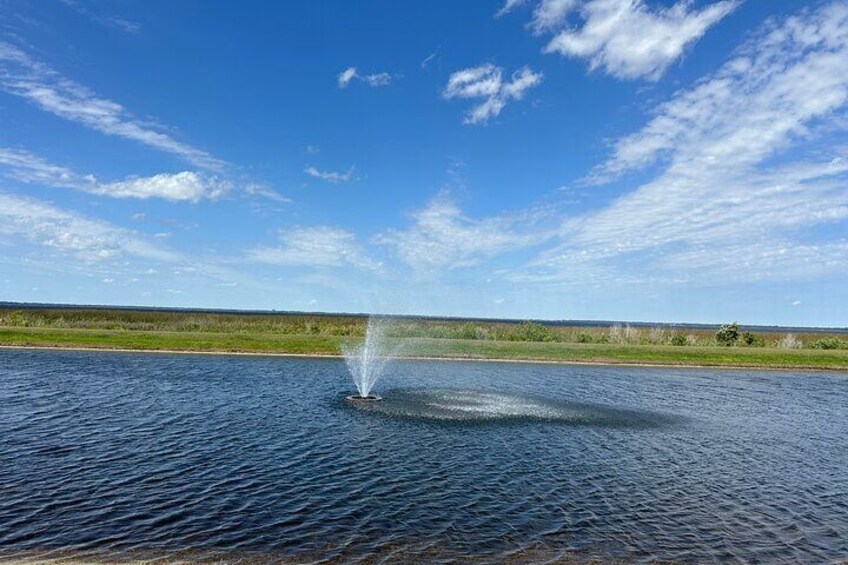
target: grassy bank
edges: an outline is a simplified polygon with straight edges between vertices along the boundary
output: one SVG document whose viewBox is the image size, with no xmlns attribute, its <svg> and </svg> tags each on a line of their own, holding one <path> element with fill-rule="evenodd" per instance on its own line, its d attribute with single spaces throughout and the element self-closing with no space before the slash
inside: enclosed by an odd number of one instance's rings
<svg viewBox="0 0 848 565">
<path fill-rule="evenodd" d="M 848 350 L 786 349 L 767 347 L 738 347 L 647 345 L 637 344 L 547 342 L 465 339 L 405 338 L 404 355 L 441 358 L 527 360 L 559 362 L 613 363 L 753 367 L 760 368 L 779 368 L 848 370 Z M 346 336 L 284 334 L 273 332 L 219 332 L 93 329 L 42 327 L 0 327 L 0 345 L 18 346 L 178 351 L 339 355 L 342 342 L 359 338 Z"/>
</svg>

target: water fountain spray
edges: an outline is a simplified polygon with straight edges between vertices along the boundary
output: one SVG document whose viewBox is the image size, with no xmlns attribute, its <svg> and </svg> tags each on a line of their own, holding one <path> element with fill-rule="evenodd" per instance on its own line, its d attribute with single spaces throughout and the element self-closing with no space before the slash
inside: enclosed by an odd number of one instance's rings
<svg viewBox="0 0 848 565">
<path fill-rule="evenodd" d="M 351 401 L 373 401 L 380 400 L 380 397 L 371 393 L 374 386 L 381 376 L 392 359 L 398 352 L 398 343 L 387 339 L 386 332 L 388 323 L 386 319 L 371 317 L 368 322 L 364 341 L 358 345 L 343 345 L 342 350 L 346 363 L 354 381 L 358 394 L 347 397 Z"/>
</svg>

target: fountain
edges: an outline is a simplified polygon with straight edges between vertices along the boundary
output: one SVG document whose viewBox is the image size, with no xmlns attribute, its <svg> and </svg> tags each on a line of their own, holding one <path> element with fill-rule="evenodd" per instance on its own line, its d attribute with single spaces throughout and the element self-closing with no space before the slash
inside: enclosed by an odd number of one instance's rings
<svg viewBox="0 0 848 565">
<path fill-rule="evenodd" d="M 346 363 L 354 381 L 358 394 L 346 397 L 348 401 L 357 402 L 371 402 L 381 400 L 381 397 L 371 393 L 374 386 L 384 372 L 392 357 L 398 353 L 398 343 L 392 343 L 386 338 L 387 323 L 385 319 L 371 317 L 368 321 L 365 338 L 361 344 L 354 346 L 343 345 L 342 350 Z"/>
</svg>

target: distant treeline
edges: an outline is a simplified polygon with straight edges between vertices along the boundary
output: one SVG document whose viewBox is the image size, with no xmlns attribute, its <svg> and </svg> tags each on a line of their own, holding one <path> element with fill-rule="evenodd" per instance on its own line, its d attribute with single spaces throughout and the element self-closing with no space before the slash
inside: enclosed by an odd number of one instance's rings
<svg viewBox="0 0 848 565">
<path fill-rule="evenodd" d="M 0 301 L 0 310 L 45 311 L 55 310 L 64 311 L 97 311 L 131 313 L 150 313 L 196 315 L 229 315 L 249 317 L 345 318 L 365 321 L 370 315 L 366 313 L 348 313 L 306 312 L 279 310 L 250 310 L 125 306 L 78 305 L 43 303 L 28 303 Z M 608 328 L 614 325 L 627 326 L 644 329 L 659 327 L 669 330 L 686 331 L 709 331 L 714 332 L 719 329 L 720 324 L 692 323 L 666 323 L 627 321 L 581 320 L 554 319 L 538 320 L 530 320 L 549 327 L 580 328 Z M 396 315 L 388 317 L 400 320 L 452 324 L 456 323 L 497 324 L 520 324 L 525 320 L 464 317 L 449 317 L 418 315 Z M 767 325 L 748 325 L 747 329 L 761 333 L 792 333 L 842 335 L 848 336 L 848 327 L 798 327 Z"/>
<path fill-rule="evenodd" d="M 392 318 L 388 332 L 391 337 L 478 340 L 646 345 L 760 347 L 834 349 L 848 349 L 848 342 L 837 334 L 830 335 L 819 332 L 796 332 L 779 334 L 769 331 L 752 331 L 734 324 L 718 329 L 690 329 L 665 326 L 648 327 L 614 323 L 604 327 L 550 325 L 529 321 L 523 322 L 440 320 L 417 318 Z M 181 312 L 177 311 L 88 309 L 31 308 L 27 309 L 0 309 L 0 326 L 133 331 L 238 333 L 362 337 L 365 332 L 367 317 L 358 315 L 254 314 Z"/>
</svg>

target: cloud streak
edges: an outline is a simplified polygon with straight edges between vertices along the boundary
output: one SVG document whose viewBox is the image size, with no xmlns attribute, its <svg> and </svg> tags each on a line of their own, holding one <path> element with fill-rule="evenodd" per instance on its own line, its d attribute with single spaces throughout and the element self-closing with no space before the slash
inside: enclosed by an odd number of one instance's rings
<svg viewBox="0 0 848 565">
<path fill-rule="evenodd" d="M 518 7 L 524 4 L 527 0 L 505 0 L 503 5 L 495 14 L 496 18 L 502 17 L 516 9 Z"/>
<path fill-rule="evenodd" d="M 360 269 L 374 271 L 380 268 L 380 264 L 367 256 L 357 242 L 354 234 L 339 228 L 327 226 L 315 226 L 311 227 L 298 227 L 280 231 L 281 246 L 273 247 L 259 247 L 249 252 L 249 259 L 254 262 L 295 267 L 319 267 L 336 268 L 350 266 Z"/>
<path fill-rule="evenodd" d="M 164 173 L 146 177 L 131 177 L 120 181 L 105 183 L 98 182 L 94 175 L 81 175 L 68 168 L 52 164 L 40 157 L 24 150 L 0 147 L 0 166 L 6 166 L 7 176 L 23 182 L 54 187 L 70 188 L 92 194 L 114 198 L 133 198 L 138 199 L 159 198 L 172 201 L 190 201 L 195 202 L 205 199 L 217 199 L 232 189 L 230 183 L 213 176 L 190 171 L 174 173 Z"/>
<path fill-rule="evenodd" d="M 21 97 L 42 110 L 108 135 L 129 139 L 176 156 L 202 169 L 220 171 L 225 167 L 225 163 L 207 152 L 175 139 L 170 135 L 134 117 L 118 103 L 98 96 L 85 87 L 63 76 L 43 63 L 32 58 L 27 53 L 8 43 L 0 42 L 0 88 L 11 94 Z"/>
<path fill-rule="evenodd" d="M 311 177 L 335 184 L 350 182 L 356 180 L 355 173 L 355 167 L 352 166 L 348 171 L 343 173 L 328 171 L 321 171 L 313 166 L 307 166 L 304 170 L 305 173 Z"/>
<path fill-rule="evenodd" d="M 102 221 L 89 219 L 38 200 L 0 193 L 0 235 L 19 238 L 64 254 L 69 253 L 86 262 L 94 262 L 117 259 L 126 256 L 131 256 L 160 261 L 177 261 L 177 255 L 148 243 L 131 232 Z"/>
</svg>

